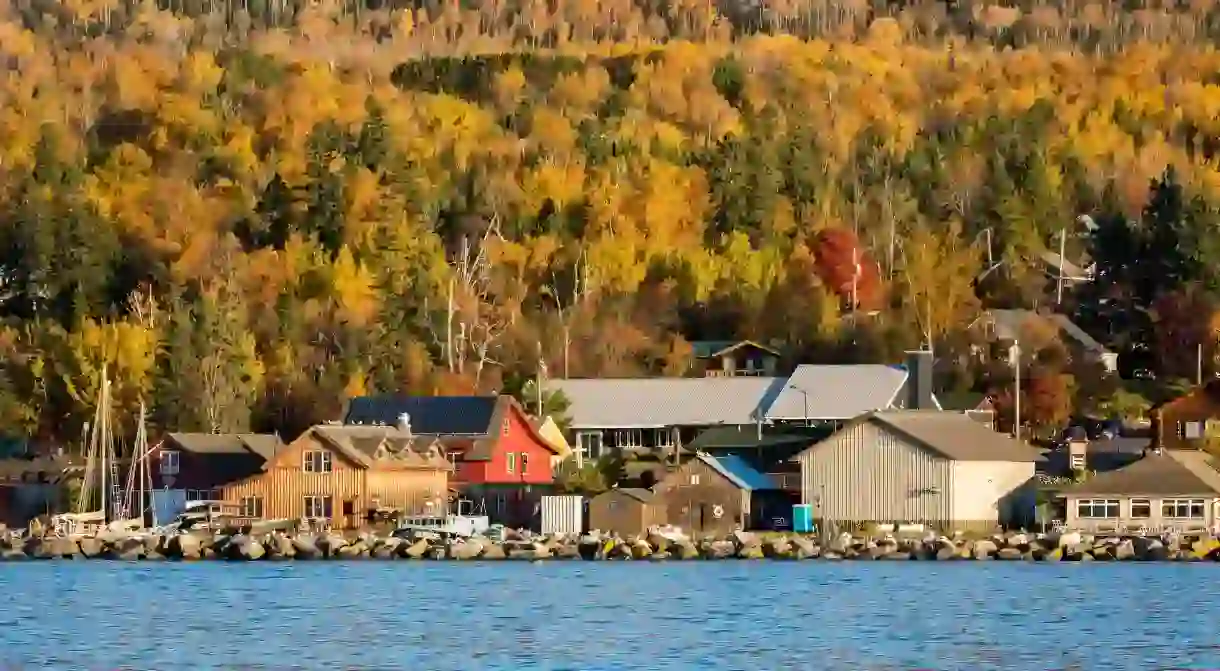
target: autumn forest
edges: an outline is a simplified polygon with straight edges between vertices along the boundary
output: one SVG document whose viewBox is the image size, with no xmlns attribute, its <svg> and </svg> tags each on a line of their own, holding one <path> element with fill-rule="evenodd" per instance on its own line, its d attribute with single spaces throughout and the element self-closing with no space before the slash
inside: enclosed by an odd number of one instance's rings
<svg viewBox="0 0 1220 671">
<path fill-rule="evenodd" d="M 274 0 L 8 0 L 0 18 L 0 274 L 0 427 L 49 443 L 77 441 L 106 366 L 125 419 L 145 400 L 159 430 L 294 432 L 337 415 L 345 398 L 377 390 L 428 394 L 517 389 L 543 367 L 550 377 L 681 375 L 695 339 L 747 338 L 780 345 L 787 362 L 897 362 L 905 350 L 931 343 L 938 353 L 964 352 L 977 339 L 970 327 L 987 307 L 1056 308 L 1164 380 L 1195 377 L 1197 345 L 1216 355 L 1215 293 L 1220 287 L 1220 60 L 1220 10 L 1211 3 L 885 3 L 772 0 L 761 5 L 690 0 L 593 0 L 333 3 Z M 1128 393 L 1057 356 L 1049 338 L 1027 349 L 1031 421 L 1053 423 Z M 1062 243 L 1068 259 L 1096 267 L 1101 279 L 1057 297 L 1042 256 Z M 1011 370 L 961 364 L 937 384 L 951 390 L 1006 389 Z"/>
</svg>

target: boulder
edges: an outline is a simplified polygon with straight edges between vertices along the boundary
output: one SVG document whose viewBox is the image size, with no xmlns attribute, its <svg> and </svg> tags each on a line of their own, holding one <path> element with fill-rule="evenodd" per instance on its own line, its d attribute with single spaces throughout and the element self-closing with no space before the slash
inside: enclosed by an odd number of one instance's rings
<svg viewBox="0 0 1220 671">
<path fill-rule="evenodd" d="M 44 560 L 53 558 L 43 538 L 39 537 L 27 538 L 20 549 L 28 558 Z M 16 550 L 11 543 L 6 543 L 4 549 L 0 551 L 9 551 Z"/>
<path fill-rule="evenodd" d="M 268 559 L 293 559 L 296 555 L 296 549 L 291 538 L 282 534 L 274 534 L 267 539 L 265 546 Z"/>
<path fill-rule="evenodd" d="M 579 555 L 582 559 L 589 560 L 599 559 L 604 557 L 603 549 L 604 541 L 598 534 L 588 534 L 581 537 L 577 543 L 577 547 Z"/>
<path fill-rule="evenodd" d="M 794 553 L 792 544 L 787 537 L 781 536 L 768 539 L 769 540 L 763 544 L 762 549 L 764 555 L 769 558 L 776 559 L 788 559 L 793 558 Z"/>
<path fill-rule="evenodd" d="M 736 552 L 736 557 L 739 559 L 761 559 L 765 558 L 763 547 L 760 545 L 742 545 Z"/>
<path fill-rule="evenodd" d="M 649 542 L 643 539 L 638 539 L 631 543 L 631 553 L 633 559 L 645 559 L 653 554 L 653 547 Z"/>
<path fill-rule="evenodd" d="M 562 542 L 552 542 L 548 544 L 551 550 L 552 556 L 557 559 L 569 560 L 580 559 L 581 556 L 578 545 L 574 542 L 564 541 Z"/>
<path fill-rule="evenodd" d="M 321 553 L 323 558 L 336 558 L 340 557 L 340 550 L 347 545 L 346 540 L 341 536 L 337 534 L 325 534 L 317 539 L 316 546 Z"/>
<path fill-rule="evenodd" d="M 854 545 L 855 541 L 851 534 L 844 532 L 837 537 L 830 540 L 827 549 L 831 552 L 841 555 Z"/>
<path fill-rule="evenodd" d="M 1023 559 L 1023 553 L 1019 548 L 1013 547 L 1006 547 L 996 552 L 996 559 L 1010 561 Z"/>
<path fill-rule="evenodd" d="M 1191 545 L 1190 552 L 1193 557 L 1202 558 L 1212 558 L 1213 554 L 1220 548 L 1220 542 L 1212 537 L 1206 537 L 1194 541 Z"/>
<path fill-rule="evenodd" d="M 146 558 L 146 550 L 144 544 L 143 539 L 136 537 L 127 537 L 115 541 L 109 544 L 106 554 L 123 561 L 134 561 Z"/>
<path fill-rule="evenodd" d="M 731 539 L 739 552 L 744 548 L 757 547 L 763 545 L 757 536 L 750 532 L 738 530 L 732 533 Z"/>
<path fill-rule="evenodd" d="M 674 558 L 685 560 L 690 560 L 697 559 L 701 556 L 698 547 L 693 543 L 688 540 L 679 542 L 674 546 L 672 554 Z"/>
<path fill-rule="evenodd" d="M 420 559 L 426 556 L 430 548 L 429 542 L 425 539 L 420 538 L 412 543 L 405 543 L 399 546 L 399 556 L 403 558 L 416 559 Z"/>
<path fill-rule="evenodd" d="M 478 558 L 484 551 L 482 543 L 477 540 L 463 540 L 449 544 L 446 549 L 448 558 L 456 560 L 470 560 Z"/>
<path fill-rule="evenodd" d="M 250 537 L 245 535 L 239 535 L 231 538 L 229 542 L 225 547 L 223 556 L 225 559 L 237 561 L 254 561 L 262 559 L 266 553 L 265 549 L 262 544 Z"/>
<path fill-rule="evenodd" d="M 792 549 L 791 551 L 794 559 L 806 559 L 817 558 L 820 554 L 820 549 L 813 540 L 807 537 L 799 536 L 790 539 Z"/>
<path fill-rule="evenodd" d="M 79 539 L 78 546 L 82 555 L 89 559 L 101 558 L 107 549 L 105 544 L 100 539 L 92 537 L 87 537 Z"/>
<path fill-rule="evenodd" d="M 81 554 L 77 543 L 71 539 L 63 537 L 43 538 L 42 547 L 52 558 L 73 559 Z"/>
<path fill-rule="evenodd" d="M 1130 539 L 1126 539 L 1117 544 L 1113 550 L 1114 558 L 1119 561 L 1129 561 L 1134 559 L 1136 555 L 1134 544 Z"/>
<path fill-rule="evenodd" d="M 706 559 L 726 559 L 732 557 L 736 554 L 736 546 L 734 542 L 729 540 L 709 541 L 702 547 L 702 556 Z"/>
<path fill-rule="evenodd" d="M 365 540 L 359 539 L 354 542 L 349 544 L 344 544 L 337 549 L 335 556 L 344 559 L 356 559 L 368 557 L 369 548 Z"/>
<path fill-rule="evenodd" d="M 486 560 L 497 560 L 506 558 L 506 554 L 504 548 L 500 543 L 490 542 L 485 544 L 479 558 Z"/>
<path fill-rule="evenodd" d="M 647 558 L 651 561 L 663 561 L 667 560 L 671 558 L 671 553 L 667 550 L 661 550 L 653 553 Z"/>
<path fill-rule="evenodd" d="M 1163 560 L 1166 553 L 1164 545 L 1159 538 L 1149 537 L 1136 537 L 1131 541 L 1133 545 L 1135 553 L 1135 558 L 1140 561 L 1156 561 Z"/>
<path fill-rule="evenodd" d="M 670 548 L 671 542 L 669 539 L 655 532 L 649 532 L 646 539 L 649 545 L 657 552 L 666 551 Z"/>
<path fill-rule="evenodd" d="M 385 560 L 394 559 L 398 554 L 397 549 L 404 541 L 398 538 L 390 537 L 391 538 L 378 539 L 374 542 L 370 551 L 370 557 L 376 559 Z"/>
<path fill-rule="evenodd" d="M 171 558 L 185 560 L 196 560 L 202 558 L 203 540 L 196 534 L 178 534 L 170 537 L 166 542 L 167 556 Z M 82 544 L 81 549 L 84 553 L 84 545 Z"/>
<path fill-rule="evenodd" d="M 1003 547 L 1010 547 L 1024 550 L 1025 546 L 1029 545 L 1030 541 L 1026 533 L 1015 533 L 1009 535 L 1003 539 Z"/>
<path fill-rule="evenodd" d="M 316 537 L 312 535 L 300 535 L 292 538 L 291 542 L 294 549 L 294 557 L 297 559 L 312 560 L 321 557 L 322 553 L 318 546 Z"/>
<path fill-rule="evenodd" d="M 992 558 L 997 554 L 998 550 L 997 546 L 993 541 L 984 539 L 975 542 L 971 550 L 971 554 L 975 560 L 983 560 Z"/>
<path fill-rule="evenodd" d="M 1077 532 L 1067 532 L 1058 535 L 1055 539 L 1055 544 L 1060 548 L 1067 548 L 1081 544 L 1083 540 L 1081 533 Z"/>
</svg>

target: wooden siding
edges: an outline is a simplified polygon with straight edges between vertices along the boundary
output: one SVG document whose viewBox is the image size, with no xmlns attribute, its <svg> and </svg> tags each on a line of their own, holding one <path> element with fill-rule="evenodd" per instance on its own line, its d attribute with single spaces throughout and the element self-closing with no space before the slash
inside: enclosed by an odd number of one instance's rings
<svg viewBox="0 0 1220 671">
<path fill-rule="evenodd" d="M 917 522 L 944 523 L 952 520 L 952 475 L 951 462 L 865 422 L 848 426 L 830 438 L 800 455 L 802 503 L 811 504 L 816 519 L 850 522 Z"/>
<path fill-rule="evenodd" d="M 589 528 L 621 535 L 642 535 L 650 526 L 666 524 L 666 512 L 663 502 L 657 501 L 647 504 L 617 490 L 610 490 L 593 498 L 589 504 Z"/>
<path fill-rule="evenodd" d="M 1193 422 L 1207 423 L 1220 417 L 1220 380 L 1215 380 L 1198 387 L 1189 393 L 1167 403 L 1151 412 L 1153 431 L 1153 444 L 1166 449 L 1199 449 L 1205 446 L 1207 440 L 1186 438 L 1180 432 L 1180 425 Z"/>
<path fill-rule="evenodd" d="M 749 493 L 741 489 L 700 459 L 691 459 L 664 477 L 654 488 L 659 498 L 664 500 L 668 522 L 689 531 L 701 533 L 729 533 L 740 526 L 745 529 L 750 520 Z M 722 511 L 721 517 L 716 518 L 713 511 L 718 505 Z"/>
<path fill-rule="evenodd" d="M 410 514 L 419 514 L 444 511 L 447 498 L 448 478 L 446 472 L 435 470 L 406 469 L 384 470 L 375 468 L 368 471 L 367 480 L 368 507 L 389 507 L 399 509 Z"/>
</svg>

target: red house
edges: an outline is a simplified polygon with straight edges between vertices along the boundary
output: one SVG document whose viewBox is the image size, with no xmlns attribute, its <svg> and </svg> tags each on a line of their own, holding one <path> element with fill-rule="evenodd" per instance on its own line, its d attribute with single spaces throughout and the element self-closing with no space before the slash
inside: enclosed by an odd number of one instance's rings
<svg viewBox="0 0 1220 671">
<path fill-rule="evenodd" d="M 350 402 L 344 420 L 347 425 L 380 425 L 395 426 L 414 435 L 437 438 L 456 467 L 451 481 L 464 497 L 483 507 L 492 521 L 511 526 L 529 526 L 537 511 L 539 498 L 551 490 L 553 483 L 552 458 L 557 452 L 537 431 L 520 405 L 510 396 L 481 396 L 435 397 L 386 395 L 355 398 Z"/>
</svg>

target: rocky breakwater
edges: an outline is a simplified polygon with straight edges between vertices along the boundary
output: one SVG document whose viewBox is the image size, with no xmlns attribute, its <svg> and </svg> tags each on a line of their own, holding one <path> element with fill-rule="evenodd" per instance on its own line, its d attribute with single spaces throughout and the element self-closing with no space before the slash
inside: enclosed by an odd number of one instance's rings
<svg viewBox="0 0 1220 671">
<path fill-rule="evenodd" d="M 520 532 L 501 542 L 485 538 L 443 539 L 432 536 L 400 538 L 363 534 L 353 538 L 337 534 L 304 535 L 220 536 L 190 534 L 168 535 L 118 535 L 84 538 L 32 538 L 0 537 L 0 560 L 101 559 L 134 561 L 167 560 L 227 560 L 231 561 L 306 560 L 355 560 L 359 559 L 444 561 L 507 560 L 549 561 L 556 560 L 653 561 L 686 560 L 823 560 L 990 561 L 1220 561 L 1220 541 L 1215 538 L 1149 537 L 1096 537 L 1074 533 L 1054 535 L 1007 534 L 970 540 L 931 536 L 921 538 L 863 537 L 845 534 L 822 543 L 809 536 L 739 532 L 720 538 L 677 539 L 657 534 L 629 537 L 601 534 L 542 536 Z"/>
</svg>

